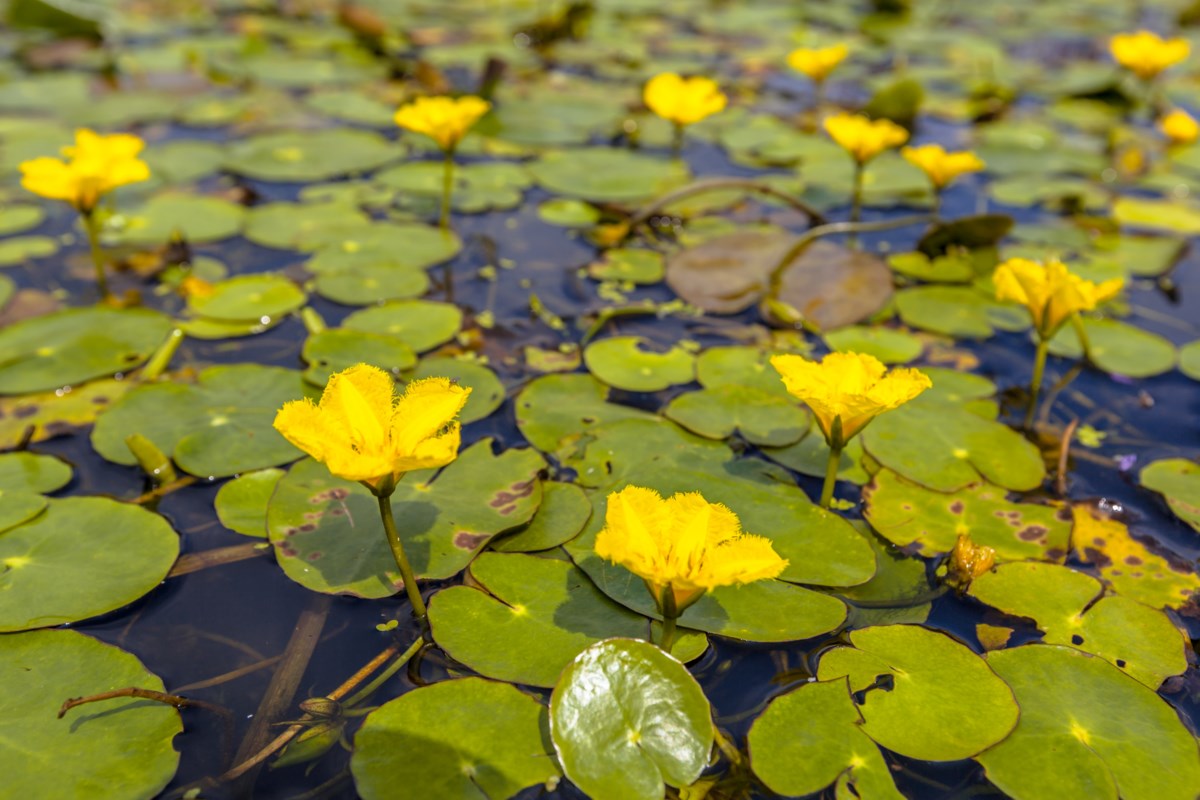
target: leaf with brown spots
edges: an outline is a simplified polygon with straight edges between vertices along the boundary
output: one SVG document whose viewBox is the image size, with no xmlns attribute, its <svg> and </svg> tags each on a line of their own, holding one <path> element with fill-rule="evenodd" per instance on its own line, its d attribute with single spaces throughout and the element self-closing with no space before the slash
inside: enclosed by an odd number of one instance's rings
<svg viewBox="0 0 1200 800">
<path fill-rule="evenodd" d="M 1072 549 L 1081 560 L 1097 567 L 1103 581 L 1116 592 L 1156 608 L 1179 608 L 1200 592 L 1200 576 L 1187 566 L 1156 554 L 1131 536 L 1126 524 L 1109 518 L 1086 506 L 1073 506 L 1074 526 L 1071 538 Z"/>
<path fill-rule="evenodd" d="M 51 391 L 11 397 L 0 397 L 0 449 L 10 449 L 20 445 L 29 429 L 33 428 L 31 442 L 38 442 L 69 433 L 79 427 L 91 424 L 102 411 L 134 385 L 131 381 L 104 379 L 77 386 L 62 393 Z"/>
</svg>

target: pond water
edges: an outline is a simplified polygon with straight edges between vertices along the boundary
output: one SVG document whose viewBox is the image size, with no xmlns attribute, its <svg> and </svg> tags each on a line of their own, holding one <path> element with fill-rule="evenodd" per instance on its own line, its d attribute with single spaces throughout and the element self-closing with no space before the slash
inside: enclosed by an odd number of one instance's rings
<svg viewBox="0 0 1200 800">
<path fill-rule="evenodd" d="M 449 753 L 407 728 L 383 739 L 395 758 L 355 753 L 362 715 L 348 715 L 313 759 L 219 780 L 385 650 L 405 651 L 422 634 L 394 580 L 371 496 L 300 455 L 269 427 L 283 400 L 319 396 L 328 375 L 365 359 L 408 379 L 448 374 L 472 389 L 458 459 L 440 474 L 410 473 L 394 507 L 433 619 L 433 642 L 356 706 L 367 709 L 472 675 L 506 681 L 547 705 L 562 667 L 594 640 L 650 635 L 654 606 L 636 578 L 592 552 L 608 493 L 633 482 L 721 499 L 792 562 L 770 590 L 723 588 L 679 619 L 688 633 L 675 649 L 704 693 L 722 744 L 687 798 L 817 793 L 890 797 L 1194 796 L 1200 777 L 1196 656 L 1200 485 L 1200 258 L 1190 241 L 1200 230 L 1200 145 L 1167 143 L 1148 108 L 1200 108 L 1195 57 L 1144 84 L 1112 63 L 1107 38 L 1146 25 L 1177 35 L 1178 4 L 1005 4 L 1005 10 L 949 3 L 607 2 L 330 3 L 112 2 L 96 7 L 109 45 L 94 47 L 95 21 L 9 0 L 15 24 L 0 33 L 0 450 L 57 457 L 71 477 L 37 489 L 32 467 L 0 467 L 0 676 L 0 763 L 31 796 L 279 797 L 588 796 L 558 766 L 543 709 L 532 734 L 544 776 L 485 748 Z M 948 245 L 931 244 L 927 178 L 891 151 L 867 166 L 864 221 L 887 229 L 821 238 L 838 269 L 794 268 L 782 278 L 807 284 L 779 298 L 832 325 L 785 325 L 764 306 L 766 271 L 815 220 L 790 203 L 746 188 L 766 184 L 837 222 L 849 218 L 853 163 L 816 125 L 816 116 L 866 107 L 875 117 L 911 117 L 912 143 L 975 151 L 988 165 L 945 191 L 939 217 L 1001 226 L 994 234 L 940 228 Z M 881 417 L 846 450 L 833 512 L 817 510 L 827 445 L 764 361 L 771 352 L 820 355 L 858 349 L 933 375 L 931 395 Z M 116 189 L 97 210 L 117 308 L 102 304 L 77 211 L 21 189 L 19 163 L 58 152 L 79 126 L 142 136 L 153 178 Z M 1035 426 L 1021 435 L 1036 342 L 1022 307 L 995 302 L 992 267 L 1008 258 L 1061 259 L 1086 279 L 1124 279 L 1122 295 L 1088 316 L 1089 361 L 1069 324 L 1053 343 Z M 493 110 L 459 146 L 452 234 L 436 229 L 442 158 L 430 140 L 392 124 L 393 109 L 415 96 L 483 92 L 494 75 Z M 135 679 L 38 637 L 49 620 L 136 656 L 166 691 L 209 706 L 175 710 L 143 700 L 111 700 L 46 721 L 68 697 L 121 689 Z M 671 127 L 642 106 L 641 85 L 661 71 L 712 75 L 730 97 L 727 109 L 689 127 L 674 158 Z M 441 709 L 415 723 L 470 741 L 472 728 L 511 724 L 500 705 Z M 791 50 L 847 42 L 816 111 L 812 82 L 786 65 Z M 957 534 L 995 545 L 995 568 L 957 585 L 946 570 Z M 668 190 L 717 175 L 744 183 L 678 201 L 630 231 L 613 231 Z M 140 433 L 173 460 L 179 478 L 158 487 L 123 444 Z M 26 737 L 48 753 L 92 752 L 77 773 L 39 762 L 17 744 Z M 836 685 L 840 711 L 784 712 L 785 701 Z M 1061 761 L 1042 765 L 1022 726 L 1040 718 Z M 142 368 L 174 326 L 185 333 L 159 377 Z M 1105 715 L 1136 732 L 1105 750 Z M 266 486 L 237 499 L 227 487 L 241 474 Z M 178 557 L 155 533 L 161 518 L 178 534 Z M 154 310 L 148 333 L 130 333 L 139 306 Z M 96 307 L 112 317 L 62 317 L 64 309 Z M 1060 709 L 1029 674 L 1061 687 Z M 64 506 L 66 498 L 110 498 L 105 506 Z M 549 546 L 517 544 L 530 525 Z"/>
</svg>

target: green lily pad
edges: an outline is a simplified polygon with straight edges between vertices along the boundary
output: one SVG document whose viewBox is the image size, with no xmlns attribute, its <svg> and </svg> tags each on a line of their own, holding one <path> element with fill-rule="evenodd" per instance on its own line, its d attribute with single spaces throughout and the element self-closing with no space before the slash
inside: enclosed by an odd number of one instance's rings
<svg viewBox="0 0 1200 800">
<path fill-rule="evenodd" d="M 1104 588 L 1098 579 L 1063 566 L 1032 562 L 1017 562 L 1001 565 L 973 580 L 968 591 L 975 598 L 1010 615 L 1031 618 L 1045 634 L 1045 643 L 1072 646 L 1105 659 L 1152 689 L 1156 689 L 1168 677 L 1183 673 L 1187 668 L 1185 649 L 1190 646 L 1169 618 L 1162 612 L 1125 597 L 1104 594 Z"/>
<path fill-rule="evenodd" d="M 665 273 L 665 265 L 662 253 L 650 249 L 614 248 L 605 252 L 601 260 L 591 263 L 587 269 L 588 275 L 594 279 L 625 282 L 636 284 L 654 284 L 662 281 Z"/>
<path fill-rule="evenodd" d="M 295 459 L 299 452 L 271 427 L 276 413 L 283 403 L 304 396 L 304 385 L 299 372 L 277 367 L 248 364 L 209 367 L 199 373 L 194 383 L 161 383 L 138 386 L 118 400 L 98 419 L 91 436 L 92 446 L 107 460 L 128 466 L 137 463 L 125 442 L 127 436 L 140 432 L 185 471 L 201 477 L 222 477 L 286 463 Z M 172 409 L 170 414 L 162 414 L 164 408 Z"/>
<path fill-rule="evenodd" d="M 52 626 L 85 619 L 121 608 L 153 590 L 166 576 L 179 553 L 179 538 L 163 518 L 137 506 L 96 497 L 50 500 L 45 511 L 28 522 L 0 534 L 0 586 L 0 632 Z"/>
<path fill-rule="evenodd" d="M 809 421 L 807 412 L 793 400 L 752 387 L 727 384 L 678 395 L 663 411 L 664 415 L 693 432 L 711 439 L 727 439 L 737 431 L 748 443 L 779 448 L 794 443 L 808 431 Z"/>
<path fill-rule="evenodd" d="M 1072 547 L 1077 557 L 1085 563 L 1095 564 L 1102 581 L 1116 592 L 1155 608 L 1179 608 L 1193 603 L 1200 594 L 1200 578 L 1192 565 L 1175 558 L 1167 558 L 1152 551 L 1133 537 L 1125 524 L 1081 506 L 1074 506 L 1075 523 L 1072 533 Z"/>
<path fill-rule="evenodd" d="M 1184 345 L 1179 349 L 1179 370 L 1194 380 L 1200 381 L 1200 339 Z"/>
<path fill-rule="evenodd" d="M 255 274 L 239 276 L 214 284 L 211 293 L 195 294 L 188 297 L 188 307 L 195 314 L 222 322 L 233 322 L 256 320 L 265 325 L 273 318 L 277 318 L 301 307 L 307 301 L 304 292 L 291 281 L 277 274 Z"/>
<path fill-rule="evenodd" d="M 472 390 L 466 404 L 459 415 L 459 420 L 464 424 L 483 419 L 489 416 L 501 406 L 506 396 L 505 388 L 494 372 L 482 364 L 464 359 L 449 357 L 432 357 L 421 360 L 411 378 L 447 377 Z"/>
<path fill-rule="evenodd" d="M 949 761 L 970 757 L 1005 739 L 1016 725 L 1020 711 L 1011 691 L 977 654 L 947 635 L 913 625 L 891 625 L 860 629 L 850 633 L 851 646 L 840 646 L 824 652 L 818 667 L 818 680 L 827 681 L 846 676 L 864 721 L 860 729 L 881 746 L 904 756 L 932 761 Z"/>
<path fill-rule="evenodd" d="M 407 474 L 391 496 L 397 527 L 414 572 L 418 578 L 444 579 L 459 573 L 494 536 L 527 523 L 533 516 L 542 498 L 537 473 L 545 464 L 536 451 L 513 449 L 494 456 L 490 439 L 484 439 L 462 452 L 453 463 L 439 471 L 424 470 Z M 324 466 L 308 458 L 297 463 L 279 483 L 267 509 L 268 534 L 282 569 L 291 578 L 312 591 L 377 598 L 393 595 L 403 587 L 380 520 L 377 500 L 363 485 L 333 477 Z"/>
<path fill-rule="evenodd" d="M 1112 217 L 1123 226 L 1138 229 L 1162 230 L 1189 236 L 1200 234 L 1200 208 L 1181 202 L 1133 197 L 1119 197 L 1113 204 Z"/>
<path fill-rule="evenodd" d="M 1096 237 L 1092 240 L 1093 250 L 1089 254 L 1087 264 L 1097 266 L 1115 263 L 1122 275 L 1144 277 L 1155 277 L 1166 273 L 1171 270 L 1183 255 L 1187 240 L 1182 238 L 1165 236 L 1143 236 L 1124 234 L 1109 234 Z"/>
<path fill-rule="evenodd" d="M 770 363 L 771 353 L 760 348 L 748 346 L 721 346 L 707 349 L 698 356 L 696 364 L 697 379 L 706 388 L 730 385 L 750 387 L 785 398 L 795 399 L 787 392 L 779 373 Z"/>
<path fill-rule="evenodd" d="M 163 341 L 172 326 L 170 320 L 160 313 L 144 309 L 119 310 L 95 307 L 66 310 L 18 322 L 0 332 L 0 393 L 17 394 L 50 390 L 100 377 L 128 372 L 141 365 Z"/>
<path fill-rule="evenodd" d="M 218 171 L 225 159 L 225 150 L 222 144 L 210 141 L 180 139 L 155 144 L 147 148 L 143 156 L 150 169 L 152 176 L 165 182 L 175 184 L 186 184 L 194 182 Z"/>
<path fill-rule="evenodd" d="M 351 306 L 363 306 L 374 305 L 378 302 L 419 297 L 427 291 L 430 285 L 429 277 L 423 270 L 391 264 L 364 264 L 343 270 L 319 273 L 314 283 L 314 288 L 318 294 L 334 302 Z"/>
<path fill-rule="evenodd" d="M 1192 527 L 1200 532 L 1200 464 L 1184 459 L 1164 459 L 1149 464 L 1140 472 L 1140 480 L 1143 486 L 1161 493 L 1174 513 Z"/>
<path fill-rule="evenodd" d="M 824 334 L 825 343 L 833 350 L 843 352 L 855 352 L 874 356 L 885 364 L 905 364 L 919 357 L 924 349 L 924 343 L 917 337 L 908 333 L 888 328 L 876 327 L 849 326 Z"/>
<path fill-rule="evenodd" d="M 1067 647 L 1035 644 L 988 653 L 987 663 L 1011 686 L 1022 709 L 1020 722 L 1008 738 L 977 757 L 990 781 L 1015 800 L 1048 800 L 1065 797 L 1120 797 L 1129 800 L 1182 800 L 1192 797 L 1200 781 L 1200 758 L 1195 737 L 1183 726 L 1176 711 L 1151 689 L 1129 677 L 1103 659 Z"/>
<path fill-rule="evenodd" d="M 1044 559 L 1062 561 L 1068 553 L 1071 531 L 1070 511 L 1029 503 L 1014 503 L 1007 500 L 1005 489 L 984 483 L 971 484 L 951 493 L 933 491 L 885 469 L 877 473 L 872 483 L 863 492 L 865 518 L 878 533 L 899 546 L 912 550 L 927 558 L 951 552 L 960 534 L 968 534 L 975 544 L 994 548 L 998 560 Z"/>
<path fill-rule="evenodd" d="M 33 492 L 43 494 L 54 492 L 70 482 L 73 472 L 71 466 L 57 457 L 26 452 L 0 453 L 0 490 Z"/>
<path fill-rule="evenodd" d="M 548 224 L 571 228 L 588 228 L 598 223 L 601 218 L 601 213 L 596 207 L 583 201 L 564 198 L 553 198 L 540 203 L 537 209 L 539 219 Z"/>
<path fill-rule="evenodd" d="M 89 382 L 73 388 L 68 394 L 52 391 L 35 393 L 13 397 L 0 397 L 0 448 L 13 449 L 26 443 L 43 441 L 71 432 L 75 429 L 92 423 L 102 411 L 126 393 L 132 386 L 132 381 L 106 379 Z"/>
<path fill-rule="evenodd" d="M 593 800 L 657 800 L 665 796 L 665 784 L 684 788 L 696 780 L 707 764 L 714 739 L 710 705 L 699 685 L 682 664 L 653 645 L 635 639 L 610 639 L 587 648 L 565 669 L 550 699 L 550 730 L 557 756 L 567 777 Z"/>
<path fill-rule="evenodd" d="M 1148 377 L 1169 371 L 1175 366 L 1177 358 L 1175 347 L 1165 338 L 1117 320 L 1084 318 L 1082 322 L 1089 344 L 1089 354 L 1093 363 L 1104 371 L 1137 378 Z M 1050 352 L 1055 355 L 1070 358 L 1082 358 L 1083 352 L 1075 327 L 1066 324 L 1050 342 Z"/>
<path fill-rule="evenodd" d="M 427 351 L 452 339 L 461 328 L 463 316 L 461 310 L 454 304 L 421 300 L 403 300 L 384 304 L 358 311 L 348 316 L 343 322 L 344 329 L 392 336 L 402 340 L 418 353 Z"/>
<path fill-rule="evenodd" d="M 569 438 L 558 455 L 560 462 L 576 472 L 576 483 L 587 488 L 611 487 L 624 482 L 630 473 L 651 464 L 663 470 L 683 467 L 701 471 L 707 469 L 724 473 L 735 455 L 728 445 L 699 437 L 662 418 L 626 419 L 598 424 L 573 439 Z"/>
<path fill-rule="evenodd" d="M 634 203 L 657 196 L 686 182 L 690 176 L 687 166 L 680 160 L 659 159 L 625 150 L 597 147 L 547 152 L 528 166 L 529 172 L 537 183 L 553 194 L 600 203 Z"/>
<path fill-rule="evenodd" d="M 927 620 L 937 591 L 931 586 L 924 559 L 906 555 L 889 542 L 873 534 L 865 524 L 858 522 L 856 526 L 875 553 L 877 566 L 876 574 L 866 583 L 836 590 L 836 596 L 850 604 L 849 628 L 858 628 L 873 625 L 912 623 L 921 624 Z"/>
<path fill-rule="evenodd" d="M 455 210 L 466 213 L 480 213 L 488 211 L 513 209 L 521 204 L 524 190 L 533 182 L 521 165 L 507 162 L 456 165 L 453 173 L 454 185 L 451 204 Z M 439 161 L 411 162 L 392 167 L 374 176 L 374 180 L 384 186 L 398 190 L 403 204 L 412 205 L 423 203 L 431 209 L 437 208 L 443 191 L 444 165 Z"/>
<path fill-rule="evenodd" d="M 799 441 L 783 447 L 763 447 L 762 452 L 770 460 L 802 474 L 823 478 L 826 472 L 830 452 L 829 447 L 815 419 L 810 418 L 806 431 Z M 837 479 L 860 485 L 868 483 L 872 478 L 863 465 L 864 454 L 861 437 L 854 437 L 846 444 L 840 456 Z"/>
<path fill-rule="evenodd" d="M 503 800 L 537 784 L 554 785 L 560 773 L 549 747 L 547 710 L 539 701 L 512 686 L 475 677 L 444 681 L 410 691 L 371 712 L 356 735 L 350 767 L 358 793 L 366 800 L 420 800 L 424 798 L 488 798 Z"/>
<path fill-rule="evenodd" d="M 48 506 L 48 499 L 42 495 L 28 490 L 0 488 L 0 533 L 29 521 L 42 512 Z"/>
<path fill-rule="evenodd" d="M 752 770 L 772 792 L 787 796 L 799 796 L 817 793 L 836 782 L 838 796 L 902 800 L 903 796 L 896 789 L 887 764 L 875 743 L 862 731 L 863 718 L 850 695 L 846 679 L 808 684 L 773 700 L 754 722 L 747 737 Z"/>
<path fill-rule="evenodd" d="M 0 210 L 0 236 L 7 236 L 37 227 L 45 219 L 45 211 L 41 206 L 26 204 L 12 204 Z"/>
<path fill-rule="evenodd" d="M 339 372 L 360 363 L 367 363 L 396 374 L 417 365 L 417 357 L 410 346 L 401 338 L 386 334 L 370 333 L 333 327 L 311 335 L 306 339 L 301 356 L 309 365 L 304 374 L 305 380 L 314 385 L 323 387 L 333 373 Z"/>
<path fill-rule="evenodd" d="M 395 108 L 366 94 L 344 88 L 318 89 L 309 93 L 304 98 L 305 105 L 331 118 L 366 126 L 386 128 L 392 127 Z"/>
<path fill-rule="evenodd" d="M 342 128 L 316 131 L 290 131 L 260 134 L 232 141 L 229 145 L 225 168 L 232 172 L 264 181 L 307 182 L 331 179 L 338 176 L 368 171 L 401 157 L 404 153 L 395 143 L 374 132 Z"/>
<path fill-rule="evenodd" d="M 299 248 L 318 234 L 343 233 L 369 227 L 371 223 L 370 218 L 353 204 L 336 202 L 304 203 L 274 202 L 252 208 L 246 213 L 244 235 L 248 240 L 263 246 L 287 250 Z"/>
<path fill-rule="evenodd" d="M 989 482 L 1014 491 L 1028 491 L 1040 485 L 1045 475 L 1045 467 L 1038 449 L 1006 425 L 982 418 L 963 409 L 940 402 L 936 399 L 924 401 L 919 399 L 880 416 L 862 433 L 864 450 L 884 466 L 911 480 L 937 491 L 953 492 L 979 481 L 980 477 Z"/>
<path fill-rule="evenodd" d="M 268 468 L 242 474 L 222 486 L 214 500 L 215 511 L 222 525 L 240 534 L 262 538 L 267 536 L 266 514 L 269 501 L 278 483 L 285 473 L 282 469 Z"/>
<path fill-rule="evenodd" d="M 51 256 L 58 252 L 59 248 L 57 241 L 52 238 L 44 236 L 23 236 L 5 239 L 0 242 L 0 267 L 11 266 L 21 264 L 33 259 Z"/>
<path fill-rule="evenodd" d="M 663 352 L 656 352 L 645 348 L 646 340 L 635 336 L 620 336 L 593 342 L 584 349 L 583 358 L 588 370 L 596 377 L 612 387 L 632 391 L 651 392 L 661 390 L 673 385 L 688 383 L 695 379 L 695 356 L 682 347 L 674 347 Z"/>
<path fill-rule="evenodd" d="M 469 574 L 480 589 L 457 585 L 440 591 L 430 600 L 429 617 L 436 642 L 452 657 L 487 677 L 533 686 L 553 687 L 564 669 L 579 653 L 596 642 L 613 637 L 646 638 L 650 632 L 650 621 L 619 606 L 598 590 L 583 572 L 569 562 L 521 554 L 482 553 L 471 565 Z M 675 655 L 685 661 L 700 655 L 708 647 L 704 635 L 681 636 L 672 648 Z"/>
<path fill-rule="evenodd" d="M 886 261 L 892 270 L 903 276 L 930 283 L 969 283 L 975 276 L 974 262 L 970 253 L 954 252 L 932 258 L 918 251 L 893 254 Z"/>
<path fill-rule="evenodd" d="M 462 249 L 462 240 L 451 231 L 414 223 L 376 223 L 369 225 L 328 226 L 307 232 L 300 240 L 306 249 L 315 251 L 314 256 L 305 264 L 308 270 L 318 274 L 351 270 L 365 266 L 395 266 L 412 269 L 425 269 L 449 260 Z"/>
<path fill-rule="evenodd" d="M 122 800 L 157 796 L 173 778 L 180 759 L 171 742 L 183 729 L 179 711 L 167 705 L 127 697 L 98 701 L 69 711 L 63 720 L 56 715 L 64 700 L 132 686 L 163 692 L 164 683 L 131 654 L 72 630 L 45 630 L 5 636 L 0 653 L 0 683 L 6 687 L 5 713 L 0 720 L 0 768 L 5 776 L 5 792 L 15 797 L 50 797 L 73 800 L 102 796 Z"/>
<path fill-rule="evenodd" d="M 215 340 L 247 337 L 257 335 L 276 327 L 284 321 L 285 317 L 263 317 L 268 320 L 265 324 L 258 319 L 234 321 L 225 321 L 203 317 L 179 320 L 176 325 L 190 338 L 204 340 Z"/>
<path fill-rule="evenodd" d="M 581 532 L 592 514 L 592 505 L 583 489 L 576 484 L 553 481 L 542 481 L 543 494 L 542 501 L 535 516 L 525 527 L 492 542 L 489 548 L 501 552 L 536 552 L 556 547 L 572 539 Z"/>
<path fill-rule="evenodd" d="M 895 304 L 902 321 L 909 326 L 957 338 L 989 338 L 997 327 L 1007 331 L 1028 329 L 1028 320 L 1020 315 L 1020 309 L 1010 308 L 997 303 L 973 288 L 953 286 L 933 285 L 909 288 L 895 293 Z"/>
<path fill-rule="evenodd" d="M 111 225 L 105 236 L 115 238 L 117 244 L 129 246 L 153 246 L 165 244 L 178 233 L 191 243 L 215 242 L 233 236 L 241 230 L 245 214 L 242 206 L 223 199 L 182 194 L 163 194 L 152 198 L 141 206 L 120 215 L 120 226 Z"/>
<path fill-rule="evenodd" d="M 580 374 L 552 374 L 537 378 L 530 382 L 518 396 L 516 403 L 516 420 L 521 433 L 535 447 L 544 452 L 557 453 L 562 448 L 570 448 L 567 438 L 576 439 L 585 434 L 592 426 L 624 419 L 655 420 L 654 415 L 638 409 L 607 402 L 609 388 L 590 375 Z"/>
<path fill-rule="evenodd" d="M 17 287 L 14 281 L 6 275 L 0 274 L 0 310 L 4 309 L 17 292 Z"/>
</svg>

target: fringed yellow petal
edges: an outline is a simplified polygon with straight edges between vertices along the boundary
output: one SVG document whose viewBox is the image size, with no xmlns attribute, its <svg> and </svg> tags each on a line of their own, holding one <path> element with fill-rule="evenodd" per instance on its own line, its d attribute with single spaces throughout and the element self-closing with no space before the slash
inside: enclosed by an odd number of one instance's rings
<svg viewBox="0 0 1200 800">
<path fill-rule="evenodd" d="M 63 147 L 62 151 L 69 161 L 43 157 L 24 162 L 20 165 L 23 175 L 22 184 L 27 190 L 44 197 L 70 202 L 83 213 L 90 213 L 103 195 L 121 186 L 146 180 L 150 177 L 149 165 L 137 158 L 145 144 L 141 139 L 129 134 L 100 135 L 88 129 L 76 130 L 75 145 Z"/>
<path fill-rule="evenodd" d="M 985 168 L 985 163 L 970 151 L 948 152 L 941 146 L 936 144 L 930 144 L 917 147 L 906 147 L 901 150 L 901 155 L 910 163 L 922 170 L 936 189 L 940 190 L 948 185 L 955 179 L 963 174 L 980 171 Z"/>
<path fill-rule="evenodd" d="M 823 127 L 833 140 L 850 154 L 858 164 L 865 164 L 882 152 L 900 145 L 907 141 L 908 133 L 905 129 L 886 119 L 873 120 L 865 116 L 845 113 L 840 113 L 824 119 Z"/>
<path fill-rule="evenodd" d="M 1051 338 L 1075 313 L 1091 310 L 1119 293 L 1124 285 L 1123 279 L 1112 279 L 1099 284 L 1078 277 L 1062 262 L 1053 259 L 1044 264 L 1026 259 L 1014 258 L 1001 263 L 992 275 L 997 299 L 1018 302 L 1029 310 L 1035 329 L 1043 339 Z"/>
<path fill-rule="evenodd" d="M 439 97 L 420 97 L 397 110 L 393 119 L 399 127 L 430 137 L 446 152 L 452 152 L 471 127 L 491 109 L 491 103 L 478 97 L 466 96 L 461 98 Z"/>
<path fill-rule="evenodd" d="M 648 108 L 658 116 L 674 124 L 683 126 L 692 124 L 721 111 L 726 107 L 727 98 L 716 82 L 704 77 L 684 78 L 674 73 L 662 73 L 652 78 L 644 87 L 643 99 Z"/>
<path fill-rule="evenodd" d="M 397 403 L 391 417 L 392 441 L 397 453 L 404 455 L 413 454 L 420 444 L 450 424 L 462 409 L 470 395 L 470 389 L 458 386 L 446 378 L 428 378 L 411 382 Z"/>
</svg>

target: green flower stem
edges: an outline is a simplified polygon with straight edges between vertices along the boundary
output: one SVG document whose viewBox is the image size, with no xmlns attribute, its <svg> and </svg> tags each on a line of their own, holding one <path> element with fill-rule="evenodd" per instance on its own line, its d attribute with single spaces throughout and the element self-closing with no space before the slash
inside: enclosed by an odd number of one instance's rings
<svg viewBox="0 0 1200 800">
<path fill-rule="evenodd" d="M 343 705 L 347 708 L 352 708 L 365 700 L 409 662 L 416 653 L 427 643 L 422 639 L 417 639 L 402 653 L 397 656 L 388 667 L 367 685 L 345 701 Z"/>
<path fill-rule="evenodd" d="M 449 229 L 454 169 L 454 150 L 447 150 L 445 154 L 443 176 L 443 187 L 439 220 L 439 225 L 444 231 Z"/>
<path fill-rule="evenodd" d="M 412 606 L 414 616 L 420 624 L 423 632 L 428 632 L 427 610 L 414 575 L 403 548 L 394 520 L 390 499 L 394 485 L 389 483 L 387 493 L 381 492 L 376 495 L 385 532 L 396 564 L 401 574 L 405 590 Z"/>
<path fill-rule="evenodd" d="M 669 584 L 663 589 L 660 601 L 660 608 L 663 618 L 662 632 L 659 645 L 664 652 L 670 654 L 676 634 L 676 623 L 679 612 L 676 606 L 673 588 Z"/>
<path fill-rule="evenodd" d="M 676 159 L 680 158 L 682 151 L 684 136 L 684 125 L 677 123 L 673 123 L 673 131 L 671 151 L 672 157 Z"/>
<path fill-rule="evenodd" d="M 1041 337 L 1038 342 L 1032 379 L 1030 389 L 1030 398 L 1024 422 L 1024 430 L 1031 430 L 1033 425 L 1046 363 L 1048 354 L 1049 338 Z"/>
<path fill-rule="evenodd" d="M 940 223 L 941 219 L 940 215 L 942 203 L 942 194 L 943 188 L 933 187 L 933 204 L 931 210 L 932 224 L 936 224 Z"/>
<path fill-rule="evenodd" d="M 852 201 L 849 222 L 858 223 L 861 217 L 863 194 L 863 185 L 865 164 L 856 160 L 855 165 L 853 182 Z M 851 249 L 857 249 L 857 236 L 854 232 L 847 237 L 847 246 Z"/>
<path fill-rule="evenodd" d="M 831 446 L 829 453 L 824 481 L 819 505 L 824 508 L 829 508 L 831 504 L 839 470 L 841 456 L 843 448 L 839 446 Z"/>
<path fill-rule="evenodd" d="M 108 300 L 111 296 L 107 282 L 105 271 L 105 262 L 99 239 L 100 234 L 98 221 L 95 216 L 94 211 L 81 212 L 86 233 L 89 241 L 91 256 L 96 274 L 97 284 L 104 300 Z"/>
<path fill-rule="evenodd" d="M 1071 314 L 1071 322 L 1079 340 L 1082 350 L 1084 361 L 1092 362 L 1090 340 L 1079 313 Z"/>
</svg>

